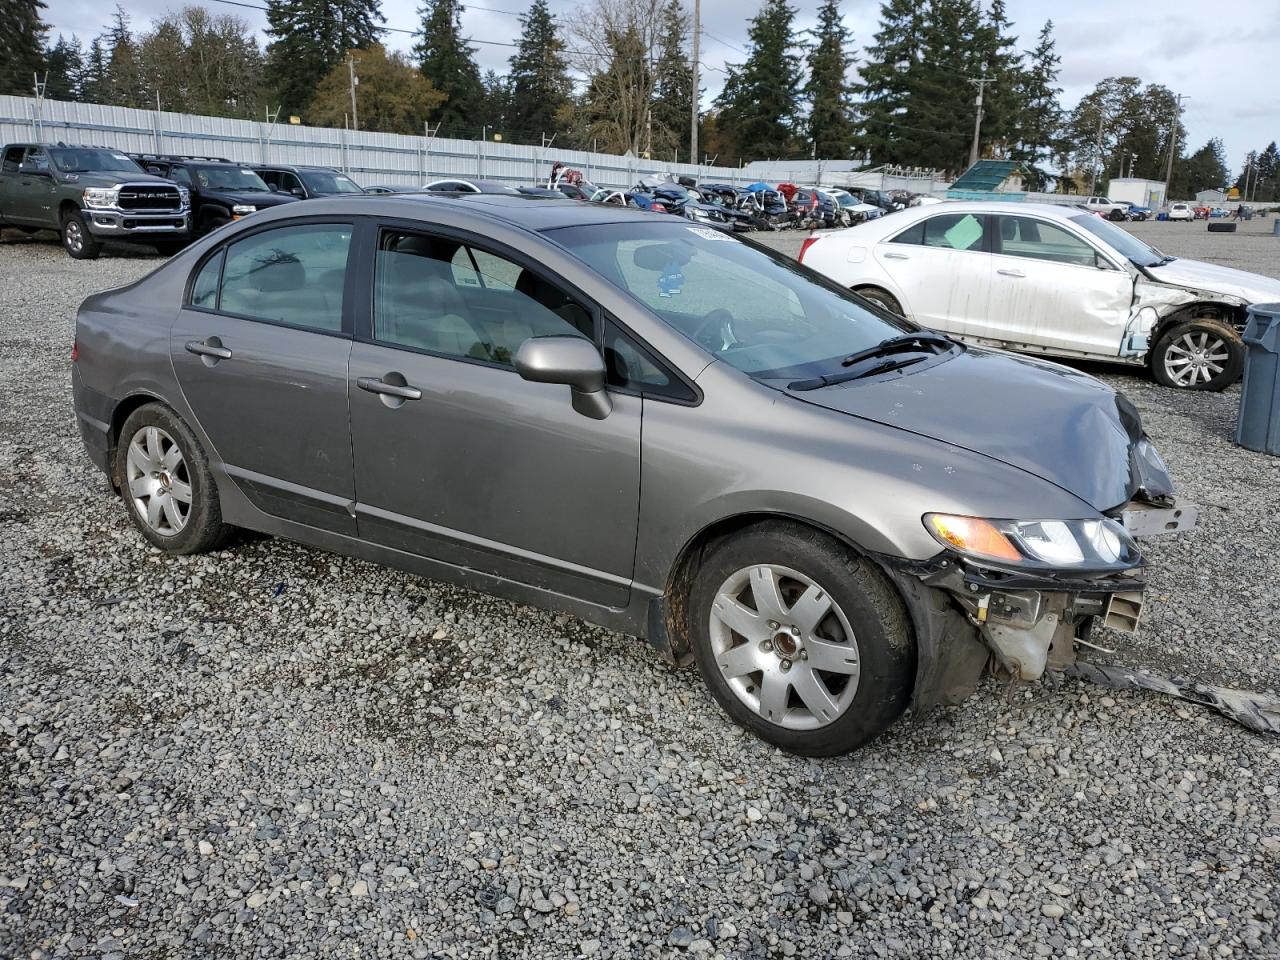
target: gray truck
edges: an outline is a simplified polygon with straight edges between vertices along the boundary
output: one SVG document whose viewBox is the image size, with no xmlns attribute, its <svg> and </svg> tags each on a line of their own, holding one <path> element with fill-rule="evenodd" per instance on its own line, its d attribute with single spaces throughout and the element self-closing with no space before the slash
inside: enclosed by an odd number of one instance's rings
<svg viewBox="0 0 1280 960">
<path fill-rule="evenodd" d="M 95 259 L 103 243 L 110 240 L 150 244 L 165 254 L 173 252 L 189 240 L 190 198 L 186 188 L 148 173 L 120 151 L 102 147 L 23 143 L 6 145 L 0 155 L 0 227 L 11 227 L 30 233 L 44 229 L 57 231 L 68 254 L 75 259 Z"/>
</svg>

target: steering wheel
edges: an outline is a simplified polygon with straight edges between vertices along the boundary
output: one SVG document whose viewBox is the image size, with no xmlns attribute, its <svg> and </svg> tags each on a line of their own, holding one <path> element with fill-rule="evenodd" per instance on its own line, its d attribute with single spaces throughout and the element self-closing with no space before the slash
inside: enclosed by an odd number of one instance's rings
<svg viewBox="0 0 1280 960">
<path fill-rule="evenodd" d="M 713 352 L 718 353 L 741 343 L 733 331 L 734 317 L 730 311 L 724 308 L 717 308 L 708 313 L 693 334 L 693 339 Z"/>
</svg>

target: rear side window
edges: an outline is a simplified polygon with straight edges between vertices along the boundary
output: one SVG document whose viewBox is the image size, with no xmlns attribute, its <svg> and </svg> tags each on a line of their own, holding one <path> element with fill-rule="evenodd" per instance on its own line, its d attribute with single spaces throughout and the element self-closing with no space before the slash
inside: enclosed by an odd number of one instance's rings
<svg viewBox="0 0 1280 960">
<path fill-rule="evenodd" d="M 352 231 L 349 224 L 305 224 L 267 230 L 231 244 L 227 249 L 220 288 L 219 310 L 239 316 L 325 332 L 340 332 L 342 328 L 342 308 L 346 269 Z"/>
<path fill-rule="evenodd" d="M 890 242 L 904 244 L 938 247 L 952 249 L 981 251 L 985 249 L 985 218 L 971 214 L 944 214 L 928 218 L 899 233 Z"/>
<path fill-rule="evenodd" d="M 218 291 L 225 251 L 219 251 L 216 255 L 206 262 L 197 276 L 191 288 L 190 305 L 207 309 L 216 309 L 217 305 Z"/>
</svg>

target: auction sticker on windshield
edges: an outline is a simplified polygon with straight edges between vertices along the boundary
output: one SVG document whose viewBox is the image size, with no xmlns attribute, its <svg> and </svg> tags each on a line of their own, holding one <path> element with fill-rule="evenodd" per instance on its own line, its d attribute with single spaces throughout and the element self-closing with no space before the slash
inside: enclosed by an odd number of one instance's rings
<svg viewBox="0 0 1280 960">
<path fill-rule="evenodd" d="M 721 231 L 710 228 L 690 226 L 686 228 L 691 232 L 705 239 L 714 240 L 735 241 L 734 237 Z"/>
</svg>

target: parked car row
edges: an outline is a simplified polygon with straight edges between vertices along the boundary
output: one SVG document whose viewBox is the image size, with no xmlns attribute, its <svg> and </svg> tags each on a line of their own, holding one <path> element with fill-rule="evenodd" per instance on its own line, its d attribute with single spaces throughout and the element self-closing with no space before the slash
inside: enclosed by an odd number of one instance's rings
<svg viewBox="0 0 1280 960">
<path fill-rule="evenodd" d="M 1122 242 L 1119 228 L 1083 213 L 959 205 L 912 209 L 828 235 L 808 246 L 803 266 L 748 239 L 683 219 L 605 203 L 542 202 L 514 194 L 451 190 L 277 204 L 212 231 L 137 283 L 88 297 L 77 314 L 71 378 L 75 409 L 88 456 L 108 477 L 141 537 L 166 554 L 214 550 L 234 525 L 573 614 L 646 640 L 676 663 L 696 662 L 710 692 L 732 719 L 769 743 L 808 756 L 847 752 L 875 738 L 908 709 L 957 702 L 973 692 L 989 662 L 1024 682 L 1069 665 L 1096 623 L 1132 631 L 1142 611 L 1145 563 L 1137 539 L 1194 525 L 1132 404 L 1091 376 L 980 344 L 1010 342 L 1012 332 L 948 330 L 949 299 L 977 323 L 985 311 L 1067 325 L 1048 293 L 1019 305 L 1023 293 L 1060 283 L 1055 270 L 1104 275 L 1112 285 L 1068 298 L 1072 311 L 1121 300 L 1121 285 L 1148 287 L 1128 319 L 1090 311 L 1089 319 L 1158 334 L 1178 296 L 1170 259 Z M 868 300 L 868 283 L 839 266 L 868 267 L 890 299 Z"/>
</svg>

